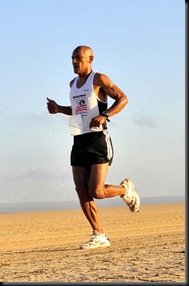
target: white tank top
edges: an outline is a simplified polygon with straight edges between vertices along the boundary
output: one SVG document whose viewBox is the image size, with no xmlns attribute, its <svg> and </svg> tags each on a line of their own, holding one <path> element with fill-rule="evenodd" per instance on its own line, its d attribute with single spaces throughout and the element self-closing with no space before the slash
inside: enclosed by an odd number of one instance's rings
<svg viewBox="0 0 189 286">
<path fill-rule="evenodd" d="M 93 87 L 93 83 L 94 77 L 96 72 L 92 71 L 84 85 L 80 88 L 77 88 L 76 84 L 77 84 L 78 77 L 75 78 L 72 86 L 70 92 L 70 98 L 72 109 L 72 116 L 71 116 L 69 121 L 70 131 L 72 135 L 77 135 L 91 132 L 102 131 L 103 129 L 102 125 L 99 127 L 94 127 L 90 129 L 89 126 L 91 119 L 101 114 L 102 112 L 103 111 L 107 109 L 107 102 L 100 101 L 95 92 Z"/>
</svg>

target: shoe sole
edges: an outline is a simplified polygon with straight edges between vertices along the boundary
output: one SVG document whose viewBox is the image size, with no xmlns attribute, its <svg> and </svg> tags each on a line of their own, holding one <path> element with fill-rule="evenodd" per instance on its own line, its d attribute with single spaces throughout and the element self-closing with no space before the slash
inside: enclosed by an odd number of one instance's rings
<svg viewBox="0 0 189 286">
<path fill-rule="evenodd" d="M 85 245 L 82 246 L 81 244 L 80 249 L 93 249 L 103 247 L 109 247 L 111 245 L 110 242 L 108 242 L 100 245 L 94 245 L 86 246 L 88 245 L 84 246 Z"/>
</svg>

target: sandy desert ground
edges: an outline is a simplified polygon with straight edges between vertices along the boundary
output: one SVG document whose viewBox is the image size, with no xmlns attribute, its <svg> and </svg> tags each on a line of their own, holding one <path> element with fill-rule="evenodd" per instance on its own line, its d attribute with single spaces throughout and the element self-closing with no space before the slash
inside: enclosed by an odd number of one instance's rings
<svg viewBox="0 0 189 286">
<path fill-rule="evenodd" d="M 134 214 L 130 212 L 127 206 L 111 207 L 107 208 L 99 208 L 99 213 L 101 221 L 105 231 L 109 235 L 111 243 L 110 247 L 87 250 L 80 250 L 78 245 L 90 239 L 91 229 L 81 210 L 72 210 L 40 212 L 9 214 L 1 214 L 0 217 L 0 282 L 115 282 L 186 282 L 185 263 L 185 203 L 177 203 L 175 204 L 145 205 L 141 207 L 141 213 Z"/>
</svg>

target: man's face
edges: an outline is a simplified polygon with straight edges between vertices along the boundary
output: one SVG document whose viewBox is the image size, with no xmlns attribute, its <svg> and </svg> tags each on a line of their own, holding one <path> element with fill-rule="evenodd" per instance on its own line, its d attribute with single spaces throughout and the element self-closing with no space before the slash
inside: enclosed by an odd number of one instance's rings
<svg viewBox="0 0 189 286">
<path fill-rule="evenodd" d="M 74 71 L 74 73 L 78 74 L 82 74 L 89 70 L 90 65 L 91 67 L 92 59 L 88 52 L 84 50 L 80 49 L 76 50 L 73 51 L 72 58 L 72 63 Z"/>
</svg>

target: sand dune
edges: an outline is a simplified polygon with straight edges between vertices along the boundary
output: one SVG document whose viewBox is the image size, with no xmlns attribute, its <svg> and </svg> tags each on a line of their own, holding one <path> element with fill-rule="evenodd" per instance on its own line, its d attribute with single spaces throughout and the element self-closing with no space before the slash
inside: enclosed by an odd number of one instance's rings
<svg viewBox="0 0 189 286">
<path fill-rule="evenodd" d="M 80 250 L 79 245 L 88 240 L 91 233 L 91 229 L 81 210 L 72 210 L 41 212 L 10 214 L 0 214 L 0 221 L 1 239 L 0 248 L 1 257 L 0 262 L 0 282 L 7 282 L 124 282 L 186 282 L 185 269 L 185 207 L 184 203 L 174 203 L 176 204 L 146 205 L 141 207 L 141 213 L 134 214 L 130 212 L 127 206 L 103 208 L 99 209 L 100 216 L 104 229 L 110 238 L 111 246 L 109 247 L 90 250 Z"/>
</svg>

